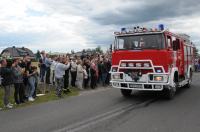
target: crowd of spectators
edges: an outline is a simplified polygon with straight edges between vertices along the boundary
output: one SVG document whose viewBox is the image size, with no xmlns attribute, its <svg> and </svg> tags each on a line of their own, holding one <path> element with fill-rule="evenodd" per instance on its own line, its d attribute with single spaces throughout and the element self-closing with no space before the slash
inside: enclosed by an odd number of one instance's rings
<svg viewBox="0 0 200 132">
<path fill-rule="evenodd" d="M 62 97 L 62 94 L 65 93 L 71 92 L 70 88 L 76 87 L 81 90 L 90 88 L 93 89 L 100 85 L 105 87 L 105 86 L 109 85 L 110 76 L 109 73 L 111 67 L 110 54 L 99 54 L 76 56 L 72 56 L 68 55 L 60 56 L 49 57 L 49 55 L 42 51 L 41 56 L 39 60 L 38 66 L 33 65 L 31 60 L 28 55 L 24 56 L 23 59 L 14 59 L 11 61 L 7 61 L 6 59 L 2 59 L 0 63 L 0 68 L 1 84 L 4 90 L 4 94 L 3 101 L 5 108 L 11 108 L 14 106 L 9 101 L 11 90 L 14 85 L 14 95 L 15 103 L 18 104 L 24 103 L 27 101 L 34 101 L 36 97 L 38 82 L 47 85 L 54 85 L 56 89 L 56 94 L 58 97 Z"/>
<path fill-rule="evenodd" d="M 24 60 L 16 59 L 15 59 L 7 61 L 6 59 L 2 59 L 0 63 L 0 66 L 1 84 L 4 90 L 4 93 L 3 102 L 6 108 L 12 108 L 13 106 L 14 105 L 9 102 L 10 93 L 11 93 L 12 86 L 14 86 L 14 99 L 16 104 L 20 104 L 25 102 L 26 100 L 30 101 L 34 101 L 34 99 L 36 96 L 36 91 L 38 80 L 38 75 L 37 67 L 32 65 L 32 64 L 28 56 L 26 56 L 22 59 Z"/>
<path fill-rule="evenodd" d="M 106 86 L 109 85 L 110 76 L 109 73 L 111 66 L 110 56 L 107 54 L 81 55 L 83 56 L 58 56 L 51 58 L 43 51 L 41 53 L 41 58 L 39 62 L 40 71 L 40 76 L 41 82 L 45 82 L 47 84 L 53 85 L 55 84 L 56 86 L 57 96 L 60 97 L 62 96 L 62 91 L 69 92 L 70 92 L 69 86 L 76 87 L 80 89 L 80 90 L 90 88 L 94 89 L 98 85 Z M 44 80 L 45 77 L 45 81 Z"/>
</svg>

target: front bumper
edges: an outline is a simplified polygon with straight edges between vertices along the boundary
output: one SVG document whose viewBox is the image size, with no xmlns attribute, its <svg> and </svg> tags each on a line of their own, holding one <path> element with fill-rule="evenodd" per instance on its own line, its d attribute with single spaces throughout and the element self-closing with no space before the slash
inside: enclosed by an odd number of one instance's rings
<svg viewBox="0 0 200 132">
<path fill-rule="evenodd" d="M 129 80 L 127 81 L 125 78 L 125 74 L 122 72 L 114 72 L 112 73 L 111 74 L 111 80 L 110 82 L 113 88 L 126 89 L 136 90 L 141 91 L 162 91 L 164 87 L 164 86 L 168 86 L 170 85 L 169 81 L 170 79 L 169 74 L 165 73 L 149 73 L 145 75 L 144 74 L 138 82 L 137 82 Z M 157 81 L 157 82 L 150 80 L 150 75 L 152 75 L 159 76 L 157 75 L 164 76 L 166 78 L 167 76 L 167 79 L 163 81 Z M 112 78 L 114 74 L 118 74 L 123 74 L 123 76 L 121 75 L 121 78 L 119 79 L 114 79 Z"/>
</svg>

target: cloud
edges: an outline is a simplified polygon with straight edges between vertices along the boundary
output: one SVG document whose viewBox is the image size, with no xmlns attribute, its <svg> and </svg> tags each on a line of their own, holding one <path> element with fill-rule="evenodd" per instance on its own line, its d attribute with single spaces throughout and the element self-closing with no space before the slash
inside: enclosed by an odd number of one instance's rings
<svg viewBox="0 0 200 132">
<path fill-rule="evenodd" d="M 199 14 L 200 3 L 196 2 L 197 1 L 178 0 L 175 2 L 172 0 L 167 0 L 169 1 L 163 0 L 155 0 L 150 2 L 147 0 L 139 0 L 141 1 L 135 0 L 137 1 L 130 1 L 122 2 L 121 0 L 121 4 L 116 4 L 112 5 L 114 6 L 113 8 L 109 8 L 103 11 L 95 13 L 91 15 L 91 19 L 93 19 L 97 22 L 103 25 L 107 25 L 111 24 L 122 25 L 127 24 L 140 23 L 168 18 L 173 18 L 183 16 L 189 16 L 192 14 Z"/>
<path fill-rule="evenodd" d="M 199 44 L 200 33 L 199 29 L 200 21 L 200 14 L 199 10 L 200 6 L 199 2 L 192 0 L 177 0 L 176 2 L 171 0 L 155 0 L 150 2 L 146 0 L 100 0 L 66 0 L 19 0 L 3 0 L 0 4 L 0 48 L 1 49 L 7 46 L 23 46 L 28 47 L 35 51 L 38 49 L 42 49 L 54 52 L 68 52 L 73 49 L 73 50 L 77 51 L 88 48 L 94 48 L 99 45 L 106 49 L 113 41 L 113 32 L 120 29 L 122 27 L 140 25 L 150 27 L 154 27 L 160 23 L 163 23 L 174 32 L 183 32 L 189 34 L 195 43 Z"/>
</svg>

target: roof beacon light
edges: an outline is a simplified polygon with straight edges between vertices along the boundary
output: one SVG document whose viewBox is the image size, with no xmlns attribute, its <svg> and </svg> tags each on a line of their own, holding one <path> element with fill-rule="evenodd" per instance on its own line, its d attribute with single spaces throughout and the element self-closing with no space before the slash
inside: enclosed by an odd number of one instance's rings
<svg viewBox="0 0 200 132">
<path fill-rule="evenodd" d="M 159 30 L 162 31 L 164 30 L 164 25 L 163 24 L 159 24 Z"/>
<path fill-rule="evenodd" d="M 126 28 L 121 28 L 121 32 L 126 32 Z"/>
<path fill-rule="evenodd" d="M 139 26 L 135 27 L 137 28 L 136 31 L 137 32 L 139 32 L 140 28 Z"/>
<path fill-rule="evenodd" d="M 134 27 L 134 32 L 138 32 L 137 31 L 136 29 L 138 28 Z"/>
</svg>

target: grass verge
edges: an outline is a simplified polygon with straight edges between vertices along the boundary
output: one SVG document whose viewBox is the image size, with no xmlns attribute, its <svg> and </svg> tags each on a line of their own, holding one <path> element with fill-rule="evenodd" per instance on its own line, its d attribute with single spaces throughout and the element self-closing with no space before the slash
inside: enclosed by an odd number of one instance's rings
<svg viewBox="0 0 200 132">
<path fill-rule="evenodd" d="M 79 90 L 75 88 L 70 88 L 70 90 L 71 92 L 66 94 L 65 95 L 64 93 L 62 98 L 58 98 L 55 93 L 55 88 L 51 88 L 48 93 L 45 93 L 45 95 L 37 97 L 34 102 L 30 102 L 28 101 L 22 104 L 18 105 L 15 104 L 14 97 L 14 88 L 12 88 L 11 93 L 10 99 L 9 99 L 12 104 L 14 104 L 14 108 L 19 108 L 28 106 L 42 103 L 51 101 L 56 100 L 62 99 L 65 98 L 72 96 L 76 96 L 79 95 Z M 4 91 L 2 87 L 0 87 L 0 109 L 3 108 L 2 110 L 9 110 L 4 108 L 3 99 Z"/>
</svg>

